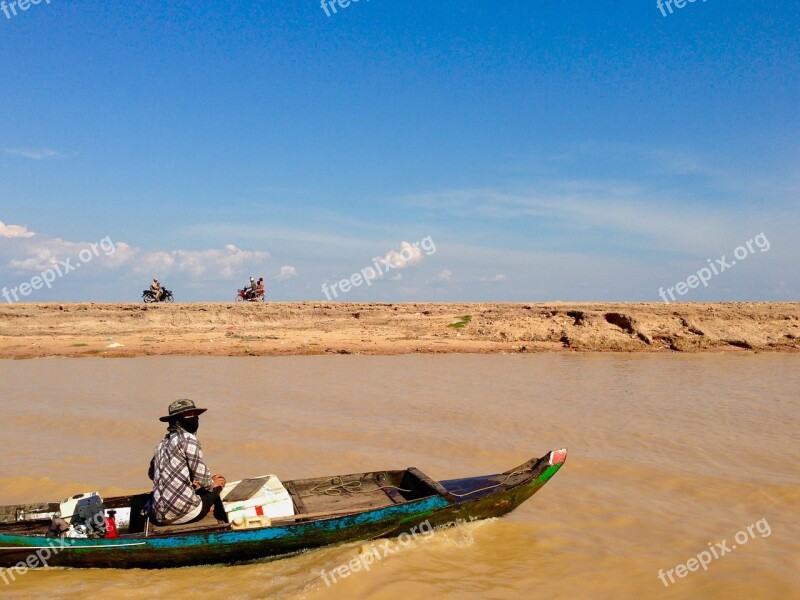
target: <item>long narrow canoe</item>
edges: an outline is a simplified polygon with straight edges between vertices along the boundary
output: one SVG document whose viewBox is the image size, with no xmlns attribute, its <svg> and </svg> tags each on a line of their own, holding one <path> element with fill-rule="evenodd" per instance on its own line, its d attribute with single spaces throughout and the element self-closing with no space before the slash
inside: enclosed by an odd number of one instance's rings
<svg viewBox="0 0 800 600">
<path fill-rule="evenodd" d="M 421 526 L 432 527 L 505 515 L 537 492 L 559 469 L 566 460 L 567 450 L 561 448 L 503 473 L 436 482 L 415 468 L 283 482 L 292 499 L 295 516 L 273 520 L 269 526 L 252 529 L 234 529 L 231 524 L 206 520 L 188 526 L 154 527 L 147 523 L 140 510 L 147 498 L 147 494 L 104 499 L 105 510 L 130 511 L 130 523 L 120 529 L 118 538 L 66 539 L 44 537 L 51 518 L 59 509 L 58 502 L 0 507 L 0 567 L 7 569 L 20 565 L 96 568 L 161 568 L 237 562 L 280 557 L 328 545 L 396 536 L 415 531 Z M 332 487 L 339 488 L 336 494 L 324 493 Z"/>
</svg>

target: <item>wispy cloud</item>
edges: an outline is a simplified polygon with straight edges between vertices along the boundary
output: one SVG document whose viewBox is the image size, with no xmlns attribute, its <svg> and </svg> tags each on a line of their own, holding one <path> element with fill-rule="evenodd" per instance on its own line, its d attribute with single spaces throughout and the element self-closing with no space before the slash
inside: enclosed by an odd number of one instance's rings
<svg viewBox="0 0 800 600">
<path fill-rule="evenodd" d="M 640 184 L 616 180 L 564 180 L 544 185 L 534 191 L 510 192 L 494 189 L 458 189 L 407 196 L 404 200 L 412 205 L 434 212 L 443 212 L 464 219 L 478 219 L 501 222 L 527 218 L 547 224 L 551 235 L 564 235 L 565 243 L 571 243 L 575 232 L 588 231 L 608 235 L 610 240 L 622 241 L 630 247 L 671 252 L 676 251 L 700 250 L 708 246 L 709 239 L 726 239 L 741 226 L 741 214 L 729 214 L 711 206 L 692 205 L 681 198 L 657 193 Z"/>
<path fill-rule="evenodd" d="M 49 149 L 35 149 L 13 148 L 5 148 L 4 152 L 10 155 L 19 156 L 34 160 L 40 160 L 52 158 L 62 158 L 64 155 L 56 151 Z"/>
<path fill-rule="evenodd" d="M 213 279 L 231 280 L 245 275 L 249 270 L 262 265 L 270 256 L 268 252 L 256 250 L 243 250 L 232 244 L 223 247 L 200 250 L 147 250 L 116 240 L 114 253 L 92 263 L 94 269 L 121 271 L 127 270 L 133 276 L 157 276 L 162 279 L 168 276 L 180 276 L 190 280 Z M 18 225 L 10 225 L 0 222 L 0 265 L 17 274 L 33 273 L 47 269 L 60 260 L 75 256 L 89 244 L 82 242 L 75 242 L 28 231 L 26 227 Z"/>
<path fill-rule="evenodd" d="M 194 250 L 148 251 L 133 247 L 125 258 L 125 262 L 132 265 L 135 273 L 146 275 L 159 272 L 160 277 L 179 274 L 195 279 L 206 278 L 232 280 L 245 274 L 247 270 L 263 263 L 269 256 L 268 252 L 243 250 L 231 243 L 219 249 Z"/>
<path fill-rule="evenodd" d="M 280 271 L 276 278 L 279 281 L 283 281 L 297 276 L 297 272 L 294 266 L 281 266 Z"/>
<path fill-rule="evenodd" d="M 327 246 L 358 248 L 369 248 L 374 243 L 367 240 L 327 233 L 326 231 L 316 231 L 287 228 L 283 229 L 244 224 L 215 223 L 191 225 L 181 228 L 181 232 L 186 235 L 197 236 L 208 236 L 217 237 L 221 236 L 234 237 L 239 240 L 258 241 L 268 240 Z"/>
<path fill-rule="evenodd" d="M 400 269 L 404 269 L 423 260 L 423 255 L 422 250 L 418 247 L 406 241 L 402 241 L 400 251 L 390 251 L 385 255 L 384 260 L 395 268 Z"/>
<path fill-rule="evenodd" d="M 35 233 L 27 229 L 27 227 L 19 225 L 8 225 L 1 221 L 0 222 L 0 238 L 28 238 L 33 237 Z"/>
</svg>

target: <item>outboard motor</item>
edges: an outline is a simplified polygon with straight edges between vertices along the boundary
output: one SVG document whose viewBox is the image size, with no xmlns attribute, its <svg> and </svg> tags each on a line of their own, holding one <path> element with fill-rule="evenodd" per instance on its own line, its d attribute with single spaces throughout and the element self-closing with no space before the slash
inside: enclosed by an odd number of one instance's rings
<svg viewBox="0 0 800 600">
<path fill-rule="evenodd" d="M 88 492 L 90 493 L 79 494 L 66 499 L 60 503 L 60 518 L 70 526 L 65 537 L 72 538 L 104 537 L 108 531 L 102 499 L 97 492 Z"/>
</svg>

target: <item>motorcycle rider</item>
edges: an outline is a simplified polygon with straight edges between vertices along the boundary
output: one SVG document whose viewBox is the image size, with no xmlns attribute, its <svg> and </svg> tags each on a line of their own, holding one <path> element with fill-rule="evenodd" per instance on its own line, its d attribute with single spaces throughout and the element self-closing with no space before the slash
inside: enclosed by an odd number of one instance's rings
<svg viewBox="0 0 800 600">
<path fill-rule="evenodd" d="M 249 281 L 249 285 L 245 289 L 245 295 L 248 300 L 255 298 L 257 294 L 257 285 L 255 279 L 251 276 Z"/>
<path fill-rule="evenodd" d="M 264 281 L 263 277 L 260 277 L 257 283 L 256 294 L 258 296 L 264 296 L 265 294 L 265 290 Z"/>
<path fill-rule="evenodd" d="M 161 286 L 158 280 L 155 277 L 152 282 L 150 287 L 150 291 L 153 295 L 156 301 L 161 301 Z"/>
</svg>

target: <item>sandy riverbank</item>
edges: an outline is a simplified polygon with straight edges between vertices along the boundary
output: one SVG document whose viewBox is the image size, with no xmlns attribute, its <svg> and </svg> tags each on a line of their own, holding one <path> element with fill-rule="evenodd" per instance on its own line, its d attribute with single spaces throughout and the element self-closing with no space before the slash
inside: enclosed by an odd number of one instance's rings
<svg viewBox="0 0 800 600">
<path fill-rule="evenodd" d="M 692 352 L 736 350 L 800 351 L 800 303 L 663 304 L 659 303 L 468 303 L 434 304 L 430 303 L 374 304 L 306 302 L 253 304 L 203 303 L 150 305 L 138 304 L 21 304 L 0 306 L 0 358 L 27 358 L 53 356 L 97 356 L 126 357 L 146 355 L 290 355 L 348 353 L 387 355 L 409 353 L 480 353 L 556 351 L 669 351 Z M 460 327 L 451 326 L 468 314 L 472 318 Z"/>
</svg>

